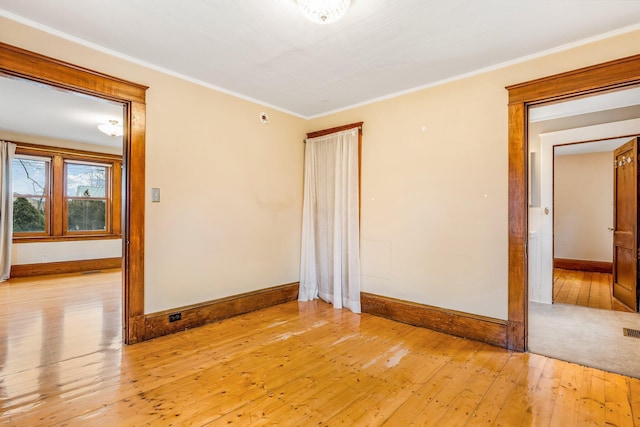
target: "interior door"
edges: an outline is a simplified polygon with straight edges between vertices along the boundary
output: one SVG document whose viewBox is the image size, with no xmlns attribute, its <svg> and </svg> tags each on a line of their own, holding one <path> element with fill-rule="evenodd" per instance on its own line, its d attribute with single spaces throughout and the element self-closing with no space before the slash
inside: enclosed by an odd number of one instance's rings
<svg viewBox="0 0 640 427">
<path fill-rule="evenodd" d="M 637 165 L 638 157 L 638 138 L 635 138 L 614 150 L 614 229 L 613 284 L 613 296 L 620 302 L 634 311 L 638 311 L 638 259 L 640 255 L 637 244 L 638 212 L 638 169 Z"/>
</svg>

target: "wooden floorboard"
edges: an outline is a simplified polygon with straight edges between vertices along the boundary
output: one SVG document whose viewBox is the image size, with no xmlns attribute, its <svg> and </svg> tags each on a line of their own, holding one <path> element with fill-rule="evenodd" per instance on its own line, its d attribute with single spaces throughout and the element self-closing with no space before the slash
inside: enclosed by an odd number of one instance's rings
<svg viewBox="0 0 640 427">
<path fill-rule="evenodd" d="M 336 310 L 324 302 L 287 303 L 131 346 L 121 345 L 121 275 L 118 271 L 87 275 L 71 275 L 13 280 L 0 284 L 0 424 L 19 426 L 178 426 L 259 425 L 330 426 L 391 426 L 560 425 L 564 426 L 607 425 L 627 426 L 640 425 L 640 380 L 527 353 L 519 353 L 366 314 L 358 315 L 345 310 Z M 578 301 L 585 297 L 567 290 Z"/>
<path fill-rule="evenodd" d="M 566 270 L 556 268 L 554 271 L 554 295 L 553 302 L 567 304 L 583 306 L 593 308 L 627 312 L 630 310 L 612 298 L 612 274 L 608 273 L 594 272 L 575 270 Z"/>
</svg>

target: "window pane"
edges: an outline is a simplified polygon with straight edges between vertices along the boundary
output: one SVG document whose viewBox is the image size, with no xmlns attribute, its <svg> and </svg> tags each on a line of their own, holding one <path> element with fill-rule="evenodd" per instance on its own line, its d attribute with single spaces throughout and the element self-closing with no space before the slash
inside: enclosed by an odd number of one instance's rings
<svg viewBox="0 0 640 427">
<path fill-rule="evenodd" d="M 72 197 L 105 197 L 106 191 L 105 183 L 107 176 L 107 167 L 94 165 L 66 163 L 66 195 Z"/>
<path fill-rule="evenodd" d="M 46 199 L 42 197 L 14 197 L 13 206 L 13 228 L 14 232 L 44 232 L 46 229 L 45 225 L 46 211 Z"/>
<path fill-rule="evenodd" d="M 68 232 L 79 231 L 106 230 L 106 200 L 68 200 Z"/>
<path fill-rule="evenodd" d="M 48 162 L 44 160 L 32 159 L 14 158 L 12 165 L 12 184 L 14 196 L 25 195 L 46 195 L 46 183 L 48 171 Z"/>
</svg>

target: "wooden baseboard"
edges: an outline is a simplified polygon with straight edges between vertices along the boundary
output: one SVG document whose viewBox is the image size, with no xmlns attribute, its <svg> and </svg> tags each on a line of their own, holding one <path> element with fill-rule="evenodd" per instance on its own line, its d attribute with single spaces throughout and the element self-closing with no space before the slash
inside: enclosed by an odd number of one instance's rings
<svg viewBox="0 0 640 427">
<path fill-rule="evenodd" d="M 122 257 L 110 258 L 83 260 L 79 260 L 58 262 L 30 264 L 11 265 L 10 278 L 31 277 L 35 276 L 84 272 L 120 268 L 122 267 Z"/>
<path fill-rule="evenodd" d="M 147 340 L 213 322 L 287 302 L 296 300 L 298 295 L 299 282 L 277 286 L 193 305 L 181 307 L 145 315 L 145 321 L 144 340 Z M 169 322 L 169 316 L 180 315 L 180 320 Z"/>
<path fill-rule="evenodd" d="M 570 270 L 576 270 L 594 272 L 608 273 L 612 273 L 612 262 L 593 261 L 585 260 L 564 259 L 560 258 L 554 258 L 554 268 Z"/>
<path fill-rule="evenodd" d="M 505 348 L 507 347 L 507 321 L 498 319 L 430 306 L 367 293 L 361 293 L 361 304 L 362 312 L 417 326 L 423 327 L 452 335 L 479 341 Z"/>
</svg>

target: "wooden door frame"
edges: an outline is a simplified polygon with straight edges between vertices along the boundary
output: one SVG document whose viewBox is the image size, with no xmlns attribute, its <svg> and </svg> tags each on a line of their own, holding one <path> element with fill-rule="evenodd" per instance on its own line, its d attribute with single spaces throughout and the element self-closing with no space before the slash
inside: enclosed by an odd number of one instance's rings
<svg viewBox="0 0 640 427">
<path fill-rule="evenodd" d="M 145 197 L 144 185 L 145 171 L 145 151 L 146 111 L 145 96 L 147 87 L 90 70 L 0 42 L 0 74 L 10 77 L 25 79 L 121 103 L 124 109 L 123 162 L 124 169 L 123 178 L 125 190 L 123 220 L 123 298 L 122 302 L 123 322 L 123 343 L 132 344 L 144 340 L 144 219 Z"/>
<path fill-rule="evenodd" d="M 527 252 L 528 228 L 527 178 L 528 174 L 528 106 L 554 101 L 563 100 L 575 97 L 589 95 L 604 91 L 623 88 L 640 84 L 640 54 L 629 57 L 506 87 L 509 93 L 508 118 L 508 184 L 509 192 L 508 213 L 509 217 L 508 246 L 508 313 L 507 348 L 517 351 L 527 351 L 528 312 L 528 256 Z"/>
</svg>

